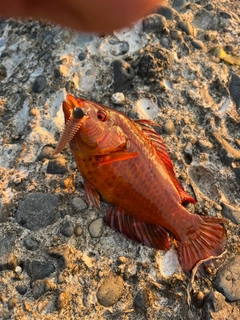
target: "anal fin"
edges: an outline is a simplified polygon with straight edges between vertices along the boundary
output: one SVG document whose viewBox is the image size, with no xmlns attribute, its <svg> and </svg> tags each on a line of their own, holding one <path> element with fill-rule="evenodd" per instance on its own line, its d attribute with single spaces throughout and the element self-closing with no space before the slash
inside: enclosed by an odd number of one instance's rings
<svg viewBox="0 0 240 320">
<path fill-rule="evenodd" d="M 163 250 L 170 250 L 170 238 L 168 232 L 160 226 L 146 223 L 137 219 L 132 217 L 132 216 L 127 214 L 124 210 L 116 206 L 112 205 L 108 211 L 105 219 L 107 224 L 113 229 L 118 231 L 125 236 L 130 239 L 152 248 Z"/>
</svg>

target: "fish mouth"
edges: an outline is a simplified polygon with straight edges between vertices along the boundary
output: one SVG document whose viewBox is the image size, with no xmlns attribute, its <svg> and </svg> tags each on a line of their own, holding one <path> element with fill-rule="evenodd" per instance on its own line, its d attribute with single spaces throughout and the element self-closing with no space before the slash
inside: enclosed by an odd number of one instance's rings
<svg viewBox="0 0 240 320">
<path fill-rule="evenodd" d="M 73 138 L 74 137 L 84 121 L 88 118 L 88 116 L 84 114 L 83 109 L 84 105 L 83 103 L 84 99 L 75 99 L 72 95 L 68 94 L 65 101 L 64 100 L 62 106 L 63 110 L 65 119 L 65 127 L 62 133 L 59 141 L 53 153 L 53 155 L 55 155 L 61 152 L 65 147 Z"/>
</svg>

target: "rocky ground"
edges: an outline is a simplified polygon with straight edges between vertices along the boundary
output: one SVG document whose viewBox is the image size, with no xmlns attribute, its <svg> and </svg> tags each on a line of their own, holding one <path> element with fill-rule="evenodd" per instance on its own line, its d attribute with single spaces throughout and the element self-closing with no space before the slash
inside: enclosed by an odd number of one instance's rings
<svg viewBox="0 0 240 320">
<path fill-rule="evenodd" d="M 29 21 L 0 20 L 0 268 L 0 319 L 198 319 L 231 320 L 240 318 L 240 254 L 239 249 L 240 195 L 240 5 L 238 0 L 196 1 L 173 0 L 129 29 L 102 36 L 82 34 L 44 22 Z M 127 240 L 104 224 L 103 220 L 108 204 L 102 201 L 100 211 L 87 205 L 81 177 L 78 173 L 69 148 L 53 158 L 51 154 L 56 145 L 63 125 L 61 103 L 67 92 L 98 102 L 125 112 L 132 118 L 150 118 L 161 125 L 159 131 L 166 144 L 174 164 L 176 173 L 186 190 L 198 200 L 197 205 L 188 207 L 192 212 L 226 218 L 227 240 L 225 253 L 218 260 L 214 270 L 205 278 L 197 276 L 190 280 L 182 272 L 179 266 L 174 241 L 169 252 L 156 251 Z"/>
</svg>

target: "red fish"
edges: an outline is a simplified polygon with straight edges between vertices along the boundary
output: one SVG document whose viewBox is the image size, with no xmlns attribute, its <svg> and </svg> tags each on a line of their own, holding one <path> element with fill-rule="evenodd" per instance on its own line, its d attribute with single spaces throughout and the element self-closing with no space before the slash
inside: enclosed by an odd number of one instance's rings
<svg viewBox="0 0 240 320">
<path fill-rule="evenodd" d="M 175 175 L 172 163 L 162 139 L 152 127 L 154 123 L 148 120 L 131 120 L 123 113 L 90 101 L 68 95 L 66 101 L 62 102 L 66 126 L 54 154 L 59 152 L 69 143 L 79 170 L 83 178 L 87 198 L 90 205 L 100 207 L 99 193 L 111 204 L 105 219 L 108 225 L 127 237 L 150 247 L 163 250 L 170 250 L 170 239 L 168 231 L 172 233 L 178 244 L 178 253 L 180 263 L 184 272 L 189 275 L 191 271 L 198 262 L 212 256 L 219 256 L 223 251 L 225 230 L 223 226 L 224 219 L 191 214 L 182 203 L 196 203 L 194 199 L 185 192 Z"/>
</svg>

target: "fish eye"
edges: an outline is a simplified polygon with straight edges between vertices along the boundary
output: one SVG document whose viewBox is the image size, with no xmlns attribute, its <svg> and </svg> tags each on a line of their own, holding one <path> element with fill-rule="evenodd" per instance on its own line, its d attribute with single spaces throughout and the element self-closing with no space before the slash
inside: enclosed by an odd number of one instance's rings
<svg viewBox="0 0 240 320">
<path fill-rule="evenodd" d="M 105 122 L 107 120 L 107 116 L 102 110 L 98 110 L 97 115 L 97 117 L 100 121 Z"/>
</svg>

